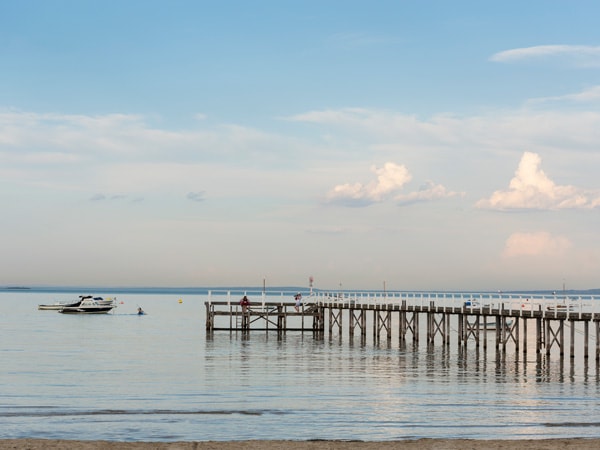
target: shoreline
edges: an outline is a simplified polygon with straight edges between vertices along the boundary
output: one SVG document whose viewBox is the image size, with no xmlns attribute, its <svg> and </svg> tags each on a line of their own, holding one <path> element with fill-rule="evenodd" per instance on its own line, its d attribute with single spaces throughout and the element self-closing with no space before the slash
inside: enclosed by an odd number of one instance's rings
<svg viewBox="0 0 600 450">
<path fill-rule="evenodd" d="M 277 449 L 296 450 L 304 449 L 313 450 L 335 450 L 348 449 L 367 450 L 384 449 L 434 450 L 493 449 L 528 449 L 533 450 L 578 449 L 600 448 L 600 438 L 577 438 L 494 440 L 430 438 L 411 440 L 385 441 L 336 441 L 322 440 L 300 441 L 268 440 L 224 441 L 188 441 L 166 442 L 131 442 L 92 440 L 26 439 L 0 439 L 0 450 L 14 450 L 18 449 L 37 450 L 47 449 L 78 450 L 122 449 L 127 450 L 204 450 L 213 449 L 217 450 L 260 449 L 273 450 Z"/>
</svg>

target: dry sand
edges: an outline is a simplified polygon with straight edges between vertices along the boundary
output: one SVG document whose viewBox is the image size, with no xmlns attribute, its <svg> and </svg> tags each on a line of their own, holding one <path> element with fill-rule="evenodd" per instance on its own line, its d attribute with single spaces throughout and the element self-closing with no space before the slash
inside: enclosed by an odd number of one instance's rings
<svg viewBox="0 0 600 450">
<path fill-rule="evenodd" d="M 558 439 L 536 440 L 480 440 L 458 439 L 425 439 L 388 442 L 336 441 L 266 441 L 262 440 L 246 441 L 211 442 L 127 442 L 52 440 L 33 439 L 0 440 L 0 450 L 12 449 L 45 450 L 97 450 L 104 449 L 115 450 L 119 449 L 132 450 L 234 450 L 245 449 L 256 450 L 260 449 L 271 450 L 283 449 L 288 450 L 337 450 L 341 449 L 374 450 L 389 450 L 393 449 L 424 450 L 428 449 L 443 450 L 516 449 L 540 450 L 547 449 L 600 449 L 600 439 Z"/>
</svg>

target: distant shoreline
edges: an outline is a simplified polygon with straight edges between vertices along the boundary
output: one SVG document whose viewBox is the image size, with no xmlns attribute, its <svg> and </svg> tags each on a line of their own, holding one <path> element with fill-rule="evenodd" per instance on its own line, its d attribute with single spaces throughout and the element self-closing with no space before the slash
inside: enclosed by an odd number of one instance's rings
<svg viewBox="0 0 600 450">
<path fill-rule="evenodd" d="M 311 288 L 294 286 L 273 286 L 264 288 L 260 286 L 227 286 L 205 287 L 153 287 L 135 286 L 131 287 L 121 286 L 22 286 L 13 285 L 9 286 L 0 286 L 0 292 L 5 291 L 17 292 L 21 291 L 47 293 L 91 293 L 132 294 L 163 294 L 186 295 L 206 295 L 211 291 L 215 293 L 230 292 L 235 294 L 244 293 L 255 295 L 265 292 L 267 294 L 277 294 L 283 292 L 295 292 L 308 293 Z M 492 290 L 448 290 L 444 291 L 438 290 L 408 290 L 356 289 L 326 289 L 312 288 L 315 293 L 322 292 L 326 293 L 331 292 L 358 293 L 369 292 L 421 293 L 425 294 L 446 293 L 469 294 L 497 294 L 516 295 L 520 294 L 527 295 L 600 295 L 600 288 L 573 290 L 506 290 L 501 292 Z"/>
<path fill-rule="evenodd" d="M 426 439 L 391 441 L 333 441 L 325 440 L 303 441 L 280 441 L 261 440 L 239 441 L 206 441 L 148 442 L 89 441 L 30 439 L 12 439 L 0 440 L 0 450 L 14 450 L 18 449 L 39 450 L 184 450 L 205 450 L 209 449 L 220 450 L 256 450 L 260 449 L 273 450 L 279 449 L 294 450 L 306 449 L 311 450 L 340 450 L 344 449 L 359 450 L 386 450 L 397 449 L 420 450 L 462 450 L 467 448 L 472 450 L 489 449 L 493 450 L 500 449 L 506 450 L 514 448 L 536 450 L 552 450 L 566 448 L 573 450 L 580 450 L 592 448 L 600 448 L 600 438 L 588 439 L 580 438 L 570 439 L 512 440 L 440 439 Z"/>
</svg>

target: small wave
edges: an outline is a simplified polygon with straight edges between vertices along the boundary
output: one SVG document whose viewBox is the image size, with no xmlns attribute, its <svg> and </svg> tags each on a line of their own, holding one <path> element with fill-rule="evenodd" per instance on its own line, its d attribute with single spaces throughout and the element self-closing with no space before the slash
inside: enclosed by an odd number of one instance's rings
<svg viewBox="0 0 600 450">
<path fill-rule="evenodd" d="M 600 422 L 564 422 L 560 423 L 544 423 L 543 425 L 547 427 L 600 427 Z"/>
<path fill-rule="evenodd" d="M 259 416 L 266 414 L 282 414 L 282 411 L 260 410 L 174 410 L 166 410 L 162 409 L 150 410 L 112 410 L 77 411 L 38 411 L 22 412 L 10 411 L 0 412 L 0 417 L 46 417 L 69 416 L 102 416 L 125 415 L 236 415 Z"/>
</svg>

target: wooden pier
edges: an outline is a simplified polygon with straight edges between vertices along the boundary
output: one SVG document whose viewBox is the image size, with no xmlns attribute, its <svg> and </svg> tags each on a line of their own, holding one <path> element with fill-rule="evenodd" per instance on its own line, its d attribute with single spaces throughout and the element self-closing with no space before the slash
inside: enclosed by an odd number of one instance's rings
<svg viewBox="0 0 600 450">
<path fill-rule="evenodd" d="M 208 332 L 223 330 L 247 332 L 254 331 L 275 331 L 279 333 L 290 331 L 312 332 L 319 337 L 336 333 L 341 336 L 347 331 L 349 338 L 358 335 L 365 340 L 370 328 L 374 341 L 397 339 L 401 342 L 426 340 L 428 344 L 450 345 L 453 340 L 460 346 L 474 345 L 486 349 L 490 335 L 497 350 L 505 353 L 509 345 L 516 351 L 528 352 L 528 326 L 535 326 L 535 353 L 558 351 L 561 356 L 567 354 L 574 359 L 577 341 L 581 341 L 583 356 L 589 358 L 591 339 L 595 350 L 595 359 L 600 361 L 600 297 L 588 296 L 583 297 L 479 294 L 438 293 L 434 294 L 374 293 L 347 294 L 320 292 L 306 297 L 297 312 L 294 303 L 283 299 L 288 297 L 282 294 L 280 301 L 274 301 L 263 294 L 260 301 L 254 301 L 248 308 L 243 308 L 227 294 L 227 301 L 213 300 L 222 297 L 210 295 L 206 304 L 206 328 Z M 424 322 L 426 329 L 419 328 Z M 564 336 L 567 328 L 568 339 Z"/>
<path fill-rule="evenodd" d="M 205 302 L 206 310 L 206 325 L 207 331 L 225 330 L 254 331 L 276 331 L 280 332 L 289 331 L 318 332 L 322 327 L 322 321 L 318 318 L 322 310 L 313 304 L 304 304 L 300 310 L 296 311 L 293 303 L 266 301 L 259 304 L 252 304 L 245 308 L 227 301 Z M 292 325 L 290 318 L 298 319 Z M 220 317 L 226 319 L 225 323 L 219 320 Z"/>
</svg>

